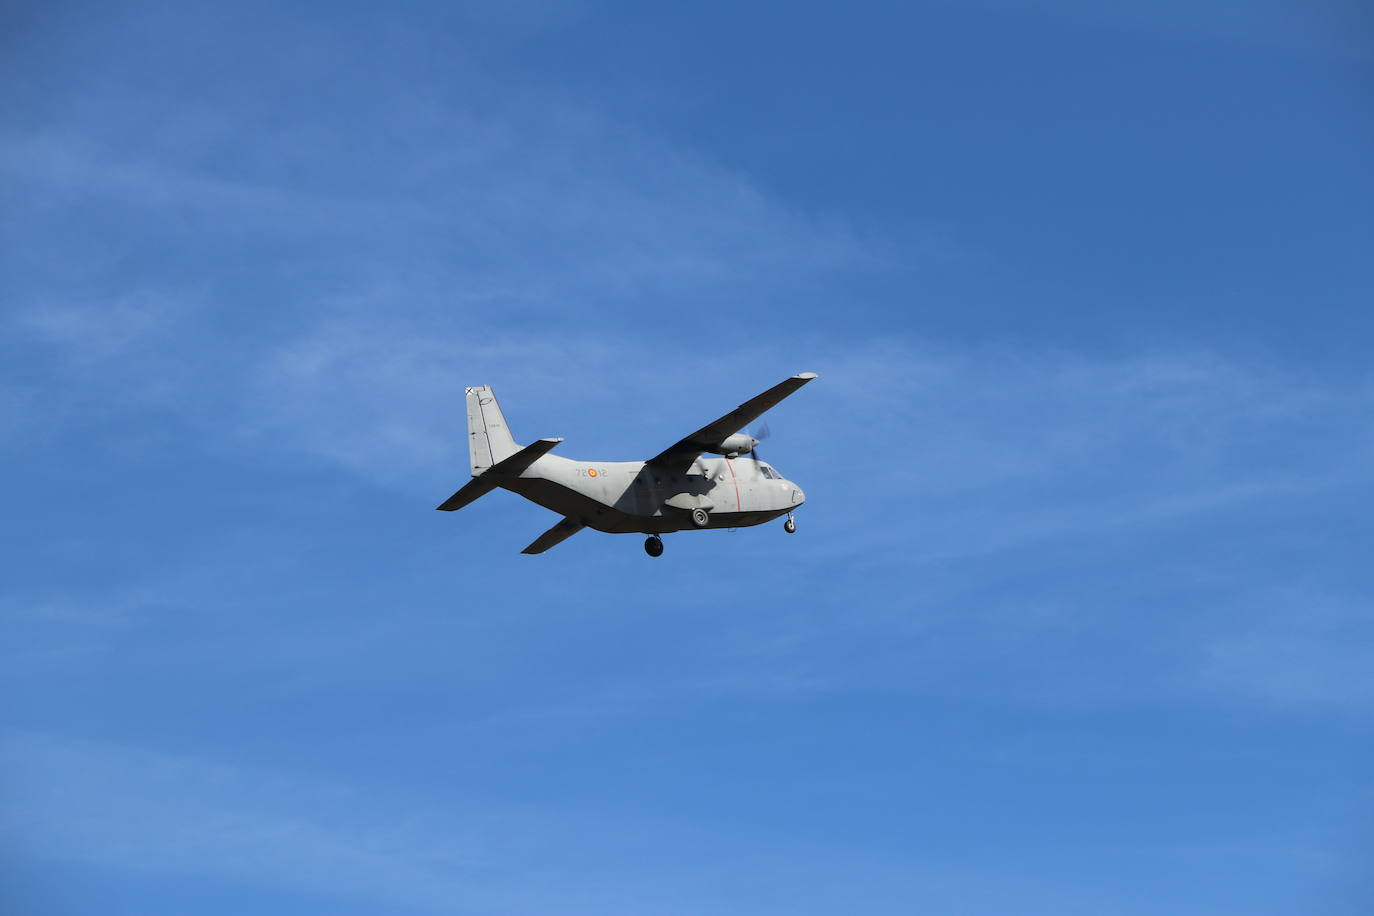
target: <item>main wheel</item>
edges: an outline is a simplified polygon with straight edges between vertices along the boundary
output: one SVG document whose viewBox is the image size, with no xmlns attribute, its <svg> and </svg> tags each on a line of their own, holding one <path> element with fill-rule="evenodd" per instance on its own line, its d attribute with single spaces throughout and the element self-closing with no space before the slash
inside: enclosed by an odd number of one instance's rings
<svg viewBox="0 0 1374 916">
<path fill-rule="evenodd" d="M 656 535 L 652 535 L 645 540 L 644 544 L 644 548 L 647 554 L 652 557 L 660 557 L 664 551 L 664 545 L 661 538 Z"/>
<path fill-rule="evenodd" d="M 709 523 L 709 513 L 704 509 L 700 508 L 696 508 L 691 511 L 691 520 L 694 526 L 701 528 L 706 527 Z"/>
<path fill-rule="evenodd" d="M 797 527 L 794 519 L 789 517 L 785 522 L 783 527 L 787 533 L 791 534 L 796 533 Z"/>
</svg>

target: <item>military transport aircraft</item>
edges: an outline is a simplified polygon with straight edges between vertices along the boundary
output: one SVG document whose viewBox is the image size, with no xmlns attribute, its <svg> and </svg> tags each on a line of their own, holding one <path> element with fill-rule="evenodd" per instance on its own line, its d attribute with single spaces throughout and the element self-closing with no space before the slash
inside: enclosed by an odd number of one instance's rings
<svg viewBox="0 0 1374 916">
<path fill-rule="evenodd" d="M 436 508 L 442 511 L 455 511 L 495 488 L 507 489 L 565 517 L 521 551 L 530 555 L 544 552 L 587 526 L 608 533 L 648 533 L 643 549 L 653 558 L 664 553 L 660 534 L 693 528 L 731 528 L 758 525 L 786 514 L 785 532 L 796 533 L 793 511 L 805 501 L 802 490 L 757 456 L 758 437 L 738 432 L 778 402 L 818 376 L 805 371 L 778 384 L 644 462 L 579 462 L 548 454 L 563 438 L 545 438 L 523 447 L 516 444 L 490 386 L 466 388 L 472 480 Z M 704 452 L 722 457 L 704 458 Z M 734 460 L 748 454 L 749 461 Z"/>
</svg>

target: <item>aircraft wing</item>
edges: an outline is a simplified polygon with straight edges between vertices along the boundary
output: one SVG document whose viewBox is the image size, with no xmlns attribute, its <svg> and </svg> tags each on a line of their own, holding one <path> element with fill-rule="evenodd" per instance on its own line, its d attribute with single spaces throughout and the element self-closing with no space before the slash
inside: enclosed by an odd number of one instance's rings
<svg viewBox="0 0 1374 916">
<path fill-rule="evenodd" d="M 544 533 L 521 552 L 525 554 L 539 554 L 556 545 L 581 530 L 585 526 L 581 522 L 565 517 Z"/>
<path fill-rule="evenodd" d="M 701 453 L 718 447 L 724 439 L 745 427 L 777 403 L 817 376 L 815 372 L 804 372 L 787 379 L 741 405 L 729 413 L 686 437 L 650 459 L 648 463 L 673 471 L 685 471 Z"/>
</svg>

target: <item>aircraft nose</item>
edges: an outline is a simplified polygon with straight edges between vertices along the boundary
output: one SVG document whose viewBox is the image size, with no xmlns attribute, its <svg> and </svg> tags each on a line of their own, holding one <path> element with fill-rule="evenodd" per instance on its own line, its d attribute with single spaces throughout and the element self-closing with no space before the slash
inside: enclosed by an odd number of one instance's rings
<svg viewBox="0 0 1374 916">
<path fill-rule="evenodd" d="M 792 502 L 794 506 L 799 505 L 805 502 L 805 494 L 799 486 L 792 484 Z"/>
</svg>

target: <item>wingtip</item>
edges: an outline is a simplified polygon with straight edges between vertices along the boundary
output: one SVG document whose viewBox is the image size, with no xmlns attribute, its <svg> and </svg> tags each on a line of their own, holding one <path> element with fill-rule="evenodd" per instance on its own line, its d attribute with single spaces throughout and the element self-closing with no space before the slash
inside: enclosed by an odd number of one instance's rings
<svg viewBox="0 0 1374 916">
<path fill-rule="evenodd" d="M 816 372 L 808 371 L 799 373 L 794 377 L 799 379 L 808 380 L 808 381 L 819 377 Z"/>
</svg>

